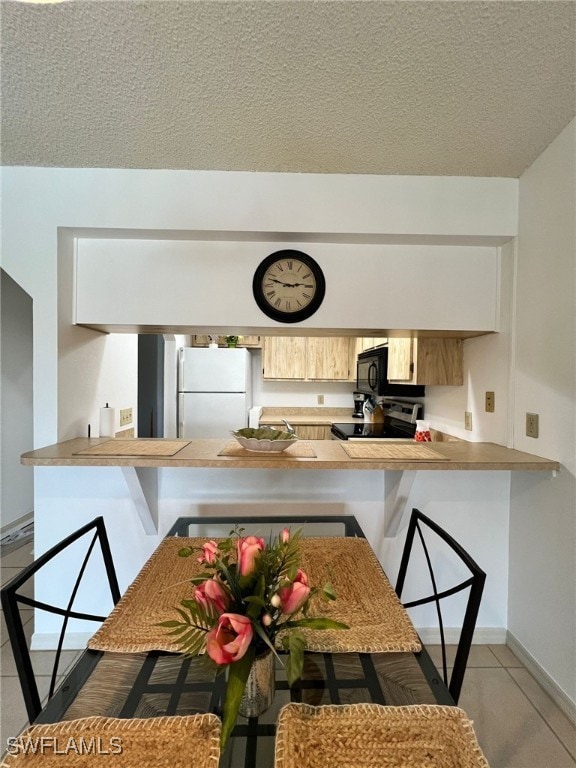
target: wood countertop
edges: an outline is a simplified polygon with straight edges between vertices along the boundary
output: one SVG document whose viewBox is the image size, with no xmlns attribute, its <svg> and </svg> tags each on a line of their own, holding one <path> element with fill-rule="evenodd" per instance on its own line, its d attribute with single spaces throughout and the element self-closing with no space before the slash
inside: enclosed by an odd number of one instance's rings
<svg viewBox="0 0 576 768">
<path fill-rule="evenodd" d="M 397 458 L 351 458 L 345 450 L 344 445 L 386 445 L 389 450 L 392 446 L 423 445 L 412 442 L 363 441 L 351 443 L 328 440 L 302 440 L 300 444 L 309 446 L 314 456 L 291 456 L 287 453 L 267 454 L 245 452 L 241 455 L 219 455 L 231 441 L 227 439 L 167 440 L 159 439 L 154 441 L 143 439 L 121 440 L 124 444 L 129 443 L 130 455 L 92 455 L 80 452 L 106 449 L 96 447 L 112 440 L 111 438 L 76 438 L 22 454 L 21 464 L 33 466 L 101 466 L 221 468 L 318 470 L 322 469 L 355 470 L 459 470 L 558 471 L 561 463 L 491 443 L 475 443 L 463 441 L 425 443 L 437 454 L 436 460 Z M 155 446 L 159 450 L 167 448 L 174 451 L 171 455 L 136 455 L 140 449 L 154 450 Z M 120 441 L 116 439 L 110 449 L 115 448 Z"/>
<path fill-rule="evenodd" d="M 353 408 L 329 408 L 325 407 L 309 408 L 298 408 L 294 407 L 280 408 L 272 408 L 264 407 L 260 419 L 260 424 L 267 425 L 284 427 L 283 423 L 283 419 L 287 419 L 292 426 L 303 425 L 329 426 L 333 423 L 360 423 L 364 420 L 352 417 Z"/>
</svg>

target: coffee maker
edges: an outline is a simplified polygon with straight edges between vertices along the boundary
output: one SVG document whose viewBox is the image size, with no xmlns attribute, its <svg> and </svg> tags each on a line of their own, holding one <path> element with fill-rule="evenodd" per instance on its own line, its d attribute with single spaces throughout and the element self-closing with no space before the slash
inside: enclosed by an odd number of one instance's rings
<svg viewBox="0 0 576 768">
<path fill-rule="evenodd" d="M 353 418 L 364 418 L 363 407 L 366 397 L 366 395 L 360 392 L 353 392 L 353 398 L 354 410 L 352 414 Z"/>
</svg>

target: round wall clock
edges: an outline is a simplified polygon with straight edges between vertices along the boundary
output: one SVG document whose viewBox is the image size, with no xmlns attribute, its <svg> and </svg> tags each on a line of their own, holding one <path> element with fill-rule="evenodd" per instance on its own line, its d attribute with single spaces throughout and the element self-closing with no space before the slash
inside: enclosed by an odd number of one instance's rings
<svg viewBox="0 0 576 768">
<path fill-rule="evenodd" d="M 288 249 L 278 251 L 265 258 L 258 267 L 254 275 L 253 284 L 253 295 L 260 309 L 269 317 L 280 322 L 289 323 L 299 322 L 308 318 L 320 307 L 325 295 L 325 278 L 320 267 L 312 257 L 300 251 Z"/>
</svg>

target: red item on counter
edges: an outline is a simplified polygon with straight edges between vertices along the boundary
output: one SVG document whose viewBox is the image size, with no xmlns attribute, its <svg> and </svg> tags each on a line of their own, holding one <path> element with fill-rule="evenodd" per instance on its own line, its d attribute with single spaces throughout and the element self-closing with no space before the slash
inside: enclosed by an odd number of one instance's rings
<svg viewBox="0 0 576 768">
<path fill-rule="evenodd" d="M 431 442 L 430 424 L 426 421 L 420 420 L 416 420 L 416 430 L 414 436 L 415 441 L 420 442 Z"/>
</svg>

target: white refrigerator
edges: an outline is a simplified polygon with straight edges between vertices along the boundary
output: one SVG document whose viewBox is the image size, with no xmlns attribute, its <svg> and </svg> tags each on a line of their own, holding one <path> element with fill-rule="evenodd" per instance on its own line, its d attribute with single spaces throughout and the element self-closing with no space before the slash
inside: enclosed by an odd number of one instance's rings
<svg viewBox="0 0 576 768">
<path fill-rule="evenodd" d="M 178 418 L 178 438 L 212 438 L 229 437 L 232 430 L 248 426 L 248 411 L 252 404 L 251 385 L 251 359 L 249 351 L 243 348 L 195 348 L 185 347 L 178 350 L 178 391 L 177 396 Z"/>
</svg>

